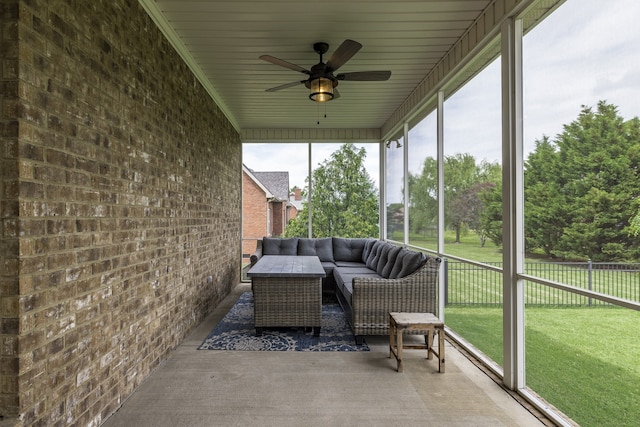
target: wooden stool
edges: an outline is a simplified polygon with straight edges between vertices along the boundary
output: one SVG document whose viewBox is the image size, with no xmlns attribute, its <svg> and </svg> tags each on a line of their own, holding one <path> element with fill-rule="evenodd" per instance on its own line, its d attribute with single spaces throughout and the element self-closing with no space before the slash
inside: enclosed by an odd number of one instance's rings
<svg viewBox="0 0 640 427">
<path fill-rule="evenodd" d="M 427 359 L 431 359 L 434 354 L 438 359 L 438 369 L 440 373 L 445 373 L 444 342 L 444 323 L 432 313 L 403 313 L 393 312 L 389 314 L 390 330 L 390 353 L 388 357 L 395 356 L 397 363 L 397 372 L 403 372 L 402 357 L 402 348 L 427 349 Z M 423 331 L 427 330 L 426 341 L 426 345 L 403 345 L 403 332 Z M 433 349 L 433 336 L 436 331 L 438 335 L 438 352 Z"/>
</svg>

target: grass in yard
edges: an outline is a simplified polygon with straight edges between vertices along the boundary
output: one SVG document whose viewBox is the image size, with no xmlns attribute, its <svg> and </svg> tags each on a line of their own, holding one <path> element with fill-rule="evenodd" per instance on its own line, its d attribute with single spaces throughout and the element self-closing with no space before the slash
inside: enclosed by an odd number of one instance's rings
<svg viewBox="0 0 640 427">
<path fill-rule="evenodd" d="M 497 246 L 491 241 L 487 241 L 484 247 L 481 246 L 479 238 L 473 233 L 462 234 L 460 243 L 455 243 L 455 233 L 451 231 L 445 231 L 445 252 L 450 255 L 457 256 L 467 259 L 477 260 L 481 260 L 485 262 L 502 262 L 502 256 L 501 248 Z M 410 239 L 410 243 L 415 246 L 435 249 L 437 246 L 437 242 L 436 238 L 427 238 L 423 236 L 411 234 Z M 394 239 L 399 236 L 393 235 Z M 398 241 L 402 241 L 401 236 Z"/>
<path fill-rule="evenodd" d="M 526 381 L 527 385 L 582 426 L 637 426 L 640 416 L 640 342 L 637 338 L 637 332 L 640 328 L 640 313 L 630 310 L 615 308 L 576 308 L 537 307 L 525 309 L 526 370 Z M 495 361 L 502 365 L 502 308 L 447 307 L 445 320 L 448 326 L 464 337 Z"/>
</svg>

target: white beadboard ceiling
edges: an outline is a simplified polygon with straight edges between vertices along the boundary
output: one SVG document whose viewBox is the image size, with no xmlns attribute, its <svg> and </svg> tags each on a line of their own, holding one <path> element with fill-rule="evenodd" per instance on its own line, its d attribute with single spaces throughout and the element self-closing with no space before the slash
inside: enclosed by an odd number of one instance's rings
<svg viewBox="0 0 640 427">
<path fill-rule="evenodd" d="M 238 130 L 268 132 L 269 128 L 292 131 L 307 129 L 380 130 L 437 65 L 478 20 L 491 2 L 487 0 L 327 0 L 321 1 L 299 0 L 203 0 L 195 1 L 173 0 L 139 0 L 194 71 Z M 265 89 L 286 83 L 307 79 L 306 75 L 260 60 L 259 55 L 268 54 L 308 69 L 319 60 L 312 46 L 314 42 L 322 41 L 331 44 L 324 60 L 347 38 L 363 43 L 363 48 L 338 71 L 392 70 L 391 80 L 380 82 L 341 81 L 338 87 L 341 98 L 320 105 L 308 99 L 308 91 L 303 84 L 270 94 Z"/>
</svg>

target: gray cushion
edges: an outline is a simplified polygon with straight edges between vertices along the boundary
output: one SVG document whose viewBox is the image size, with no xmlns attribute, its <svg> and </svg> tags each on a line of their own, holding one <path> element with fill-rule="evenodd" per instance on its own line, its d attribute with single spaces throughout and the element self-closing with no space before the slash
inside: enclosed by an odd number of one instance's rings
<svg viewBox="0 0 640 427">
<path fill-rule="evenodd" d="M 362 267 L 366 268 L 366 264 L 362 262 L 342 261 L 335 261 L 335 265 L 339 267 Z"/>
<path fill-rule="evenodd" d="M 298 238 L 277 238 L 263 237 L 263 255 L 297 255 Z"/>
<path fill-rule="evenodd" d="M 376 241 L 373 246 L 365 262 L 367 267 L 373 270 L 376 270 L 380 251 L 384 245 L 384 242 L 380 241 Z"/>
<path fill-rule="evenodd" d="M 336 267 L 334 271 L 340 271 L 342 275 L 343 274 L 358 275 L 362 276 L 375 275 L 379 275 L 374 271 L 363 266 L 360 267 Z"/>
<path fill-rule="evenodd" d="M 396 262 L 397 256 L 402 248 L 397 246 L 393 246 L 388 253 L 387 259 L 386 263 L 379 273 L 379 274 L 385 278 L 389 278 L 392 270 Z"/>
<path fill-rule="evenodd" d="M 366 263 L 366 261 L 368 257 L 373 246 L 377 241 L 376 239 L 367 239 L 367 240 L 364 247 L 362 257 L 362 262 Z"/>
<path fill-rule="evenodd" d="M 345 261 L 356 262 L 362 260 L 362 255 L 365 243 L 366 243 L 367 239 L 359 238 L 345 238 L 333 237 L 333 256 L 335 261 Z"/>
<path fill-rule="evenodd" d="M 351 307 L 352 303 L 352 296 L 353 292 L 352 285 L 352 277 L 346 277 L 349 275 L 343 275 L 339 273 L 337 269 L 334 272 L 334 276 L 336 283 L 337 288 L 342 294 L 348 302 Z"/>
<path fill-rule="evenodd" d="M 380 276 L 376 273 L 370 270 L 369 269 L 370 274 L 354 273 L 349 271 L 353 269 L 348 268 L 342 269 L 336 268 L 334 271 L 334 277 L 336 281 L 336 285 L 340 290 L 344 297 L 346 298 L 350 305 L 352 304 L 353 286 L 353 278 L 358 277 L 372 277 L 379 278 Z"/>
<path fill-rule="evenodd" d="M 416 271 L 424 259 L 423 254 L 416 252 L 407 250 L 403 248 L 398 254 L 392 270 L 389 275 L 389 279 L 402 278 Z"/>
<path fill-rule="evenodd" d="M 378 257 L 377 265 L 376 266 L 376 270 L 378 274 L 382 275 L 382 271 L 385 266 L 386 266 L 389 252 L 394 247 L 390 244 L 386 243 L 384 245 L 379 252 Z"/>
<path fill-rule="evenodd" d="M 333 262 L 334 260 L 333 253 L 332 238 L 300 238 L 298 242 L 298 250 L 297 255 L 318 256 L 321 262 Z"/>
<path fill-rule="evenodd" d="M 336 266 L 333 262 L 321 262 L 321 263 L 326 274 L 329 276 L 333 274 L 333 271 Z"/>
</svg>

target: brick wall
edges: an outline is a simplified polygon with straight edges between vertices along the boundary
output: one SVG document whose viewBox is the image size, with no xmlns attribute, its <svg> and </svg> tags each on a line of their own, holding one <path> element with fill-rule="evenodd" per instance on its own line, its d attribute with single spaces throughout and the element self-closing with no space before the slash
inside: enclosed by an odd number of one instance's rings
<svg viewBox="0 0 640 427">
<path fill-rule="evenodd" d="M 241 147 L 239 136 L 135 0 L 68 1 L 54 0 L 0 1 L 2 81 L 0 85 L 2 153 L 1 194 L 2 208 L 0 298 L 1 337 L 0 416 L 19 425 L 100 425 L 239 281 L 241 193 Z"/>
<path fill-rule="evenodd" d="M 281 236 L 284 231 L 286 210 L 285 212 L 285 204 L 281 202 L 271 202 L 272 212 L 272 234 L 275 236 Z"/>
<path fill-rule="evenodd" d="M 242 222 L 243 234 L 243 238 L 242 251 L 243 257 L 248 254 L 249 255 L 255 251 L 256 247 L 256 239 L 259 239 L 267 235 L 267 207 L 266 196 L 263 190 L 243 171 L 243 208 L 242 212 L 243 218 Z"/>
<path fill-rule="evenodd" d="M 17 120 L 13 112 L 18 96 L 18 34 L 16 22 L 18 8 L 15 2 L 0 2 L 0 345 L 0 415 L 17 414 L 18 402 L 17 392 L 18 386 L 18 345 L 19 311 L 18 257 L 19 251 L 18 226 L 18 131 Z"/>
</svg>

